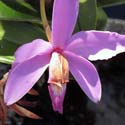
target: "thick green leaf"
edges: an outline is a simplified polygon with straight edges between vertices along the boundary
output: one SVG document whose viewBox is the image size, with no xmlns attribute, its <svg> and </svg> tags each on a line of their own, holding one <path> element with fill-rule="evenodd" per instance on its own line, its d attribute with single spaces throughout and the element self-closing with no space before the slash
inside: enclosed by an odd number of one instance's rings
<svg viewBox="0 0 125 125">
<path fill-rule="evenodd" d="M 5 22 L 5 21 L 1 23 L 0 28 L 0 35 L 1 33 L 0 42 L 0 55 L 13 55 L 13 54 L 17 47 L 25 43 L 30 42 L 35 39 L 39 38 L 46 39 L 46 38 L 45 34 L 41 28 L 35 25 L 35 26 L 31 24 L 18 22 L 7 22 L 9 21 Z"/>
<path fill-rule="evenodd" d="M 107 16 L 104 10 L 100 7 L 98 8 L 97 9 L 97 20 L 96 29 L 99 30 L 104 30 L 105 26 L 107 22 Z"/>
<path fill-rule="evenodd" d="M 125 4 L 125 0 L 97 0 L 97 3 L 98 7 L 104 7 L 116 5 L 121 4 Z"/>
<path fill-rule="evenodd" d="M 0 62 L 3 63 L 8 64 L 12 64 L 13 63 L 15 58 L 12 56 L 0 56 Z"/>
<path fill-rule="evenodd" d="M 96 27 L 96 0 L 81 0 L 79 1 L 80 3 L 80 7 L 79 14 L 76 26 L 76 30 L 74 31 L 86 30 L 95 29 Z"/>
<path fill-rule="evenodd" d="M 4 3 L 5 2 L 0 1 L 0 20 L 4 20 L 17 21 L 24 21 L 31 22 L 40 23 L 40 19 L 37 17 L 26 14 L 15 10 L 9 6 Z"/>
</svg>

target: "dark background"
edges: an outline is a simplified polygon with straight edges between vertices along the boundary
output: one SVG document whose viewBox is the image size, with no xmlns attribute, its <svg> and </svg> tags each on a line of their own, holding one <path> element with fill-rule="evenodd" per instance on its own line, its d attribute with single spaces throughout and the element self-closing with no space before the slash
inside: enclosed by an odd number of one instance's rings
<svg viewBox="0 0 125 125">
<path fill-rule="evenodd" d="M 108 17 L 112 18 L 125 19 L 125 4 L 116 6 L 110 7 L 108 7 L 104 8 L 105 12 L 107 13 Z"/>
</svg>

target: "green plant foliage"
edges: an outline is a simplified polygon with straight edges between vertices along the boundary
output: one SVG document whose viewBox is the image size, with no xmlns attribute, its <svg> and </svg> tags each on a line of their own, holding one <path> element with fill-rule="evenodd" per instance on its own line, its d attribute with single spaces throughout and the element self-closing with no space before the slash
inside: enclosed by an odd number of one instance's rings
<svg viewBox="0 0 125 125">
<path fill-rule="evenodd" d="M 35 26 L 31 24 L 25 23 L 15 22 L 3 21 L 5 22 L 1 22 L 0 29 L 1 36 L 0 39 L 0 55 L 13 55 L 13 54 L 17 47 L 25 43 L 30 42 L 35 39 L 38 38 L 46 39 L 46 38 L 45 34 L 41 28 L 36 25 Z"/>
<path fill-rule="evenodd" d="M 12 8 L 17 11 L 24 13 L 25 13 L 28 14 L 26 13 L 33 15 L 37 13 L 37 10 L 33 7 L 27 2 L 26 1 L 28 0 L 0 0 L 3 2 L 8 6 L 11 8 Z"/>
<path fill-rule="evenodd" d="M 16 0 L 16 2 L 25 8 L 26 8 L 32 11 L 36 12 L 36 11 L 31 5 L 26 2 L 24 1 L 26 0 Z"/>
<path fill-rule="evenodd" d="M 79 3 L 80 3 L 80 7 L 79 14 L 76 27 L 75 31 L 85 30 L 94 29 L 96 28 L 96 0 L 80 0 Z"/>
<path fill-rule="evenodd" d="M 12 56 L 0 56 L 0 62 L 3 63 L 8 64 L 12 64 L 13 63 L 15 58 Z"/>
<path fill-rule="evenodd" d="M 31 22 L 40 23 L 40 18 L 38 18 L 38 17 L 27 14 L 17 11 L 9 6 L 5 3 L 2 1 L 0 1 L 0 20 L 4 20 L 15 21 L 24 21 Z"/>
<path fill-rule="evenodd" d="M 107 16 L 104 10 L 102 9 L 104 8 L 98 7 L 97 10 L 97 20 L 96 29 L 99 30 L 104 30 L 105 26 L 107 22 Z"/>
<path fill-rule="evenodd" d="M 100 8 L 100 6 L 103 7 L 116 5 L 121 4 L 125 4 L 125 0 L 97 0 L 97 4 Z"/>
</svg>

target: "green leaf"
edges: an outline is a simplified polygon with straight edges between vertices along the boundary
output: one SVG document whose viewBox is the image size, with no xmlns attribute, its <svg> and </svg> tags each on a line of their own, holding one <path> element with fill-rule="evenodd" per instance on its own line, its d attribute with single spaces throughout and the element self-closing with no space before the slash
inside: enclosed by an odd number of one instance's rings
<svg viewBox="0 0 125 125">
<path fill-rule="evenodd" d="M 104 10 L 102 10 L 104 9 L 100 7 L 98 8 L 97 9 L 97 19 L 96 30 L 104 30 L 105 26 L 107 22 L 107 16 Z"/>
<path fill-rule="evenodd" d="M 4 39 L 0 40 L 0 56 L 7 55 L 8 56 L 12 56 L 13 55 L 15 51 L 19 46 L 18 44 L 13 43 L 13 41 L 5 40 L 7 39 Z"/>
<path fill-rule="evenodd" d="M 1 21 L 0 23 L 0 40 L 2 40 L 2 36 L 3 37 L 5 32 L 3 28 Z"/>
<path fill-rule="evenodd" d="M 86 30 L 95 29 L 96 27 L 96 0 L 79 0 L 80 4 L 79 14 L 76 26 L 76 30 L 74 31 Z"/>
<path fill-rule="evenodd" d="M 125 0 L 97 0 L 97 6 L 100 7 L 104 7 L 116 5 L 123 4 L 125 4 Z"/>
<path fill-rule="evenodd" d="M 12 64 L 13 63 L 15 58 L 12 56 L 0 56 L 0 62 L 3 63 L 8 64 Z"/>
<path fill-rule="evenodd" d="M 42 29 L 36 25 L 28 24 L 29 23 L 13 22 L 5 21 L 1 23 L 0 28 L 1 26 L 0 31 L 1 35 L 0 40 L 0 55 L 13 55 L 13 54 L 16 49 L 16 48 L 25 43 L 30 42 L 35 39 L 39 38 L 46 39 L 45 33 L 44 33 Z"/>
<path fill-rule="evenodd" d="M 6 4 L 4 2 L 0 1 L 0 20 L 4 20 L 15 21 L 24 21 L 31 22 L 40 23 L 41 22 L 39 18 L 34 16 L 29 15 L 15 10 Z"/>
<path fill-rule="evenodd" d="M 2 2 L 8 6 L 16 11 L 31 15 L 35 15 L 34 16 L 39 13 L 38 12 L 38 11 L 27 2 L 24 0 L 1 0 Z M 13 1 L 13 2 L 12 3 L 12 1 Z"/>
<path fill-rule="evenodd" d="M 28 9 L 33 11 L 36 12 L 36 10 L 28 3 L 24 1 L 26 0 L 16 0 L 17 2 L 18 3 L 26 8 L 28 8 Z"/>
</svg>

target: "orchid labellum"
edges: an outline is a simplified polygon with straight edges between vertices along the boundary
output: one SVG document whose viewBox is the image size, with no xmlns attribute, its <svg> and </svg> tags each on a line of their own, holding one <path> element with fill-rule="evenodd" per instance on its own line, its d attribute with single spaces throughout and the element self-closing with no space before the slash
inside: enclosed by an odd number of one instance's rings
<svg viewBox="0 0 125 125">
<path fill-rule="evenodd" d="M 61 113 L 63 112 L 63 102 L 66 90 L 66 84 L 69 80 L 69 70 L 78 83 L 78 84 L 85 93 L 92 101 L 96 103 L 100 101 L 101 95 L 101 86 L 99 76 L 96 69 L 92 63 L 86 59 L 94 60 L 103 59 L 107 59 L 112 57 L 121 52 L 125 51 L 125 35 L 121 35 L 117 33 L 105 31 L 82 31 L 72 35 L 77 19 L 79 7 L 79 0 L 54 0 L 53 12 L 52 21 L 52 39 L 51 43 L 48 42 L 41 39 L 37 39 L 30 43 L 24 45 L 17 49 L 15 53 L 15 61 L 9 74 L 7 82 L 5 89 L 4 98 L 6 105 L 10 105 L 16 102 L 24 96 L 34 85 L 40 78 L 49 66 L 49 77 L 48 81 L 49 85 L 48 87 L 50 95 L 52 101 L 53 109 Z"/>
</svg>

